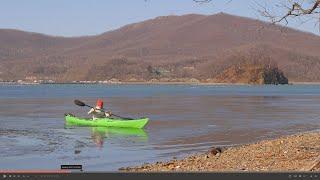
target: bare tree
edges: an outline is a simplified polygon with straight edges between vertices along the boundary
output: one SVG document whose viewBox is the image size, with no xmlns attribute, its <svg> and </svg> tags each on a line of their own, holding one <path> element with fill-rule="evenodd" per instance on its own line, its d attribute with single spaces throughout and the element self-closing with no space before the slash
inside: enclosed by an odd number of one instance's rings
<svg viewBox="0 0 320 180">
<path fill-rule="evenodd" d="M 310 1 L 302 0 L 287 0 L 284 2 L 279 2 L 279 3 L 272 6 L 270 7 L 260 5 L 262 4 L 257 3 L 260 7 L 259 11 L 261 15 L 268 18 L 274 23 L 284 22 L 288 25 L 288 18 L 295 18 L 302 17 L 317 18 L 319 21 L 319 17 L 313 15 L 319 15 L 320 13 L 320 0 L 308 0 Z"/>
<path fill-rule="evenodd" d="M 303 22 L 305 22 L 313 19 L 314 21 L 316 18 L 316 21 L 319 26 L 320 18 L 320 0 L 279 0 L 279 3 L 274 4 L 270 2 L 263 4 L 260 3 L 262 2 L 255 1 L 258 7 L 257 10 L 260 14 L 260 15 L 269 19 L 272 23 L 276 24 L 282 22 L 283 22 L 287 25 L 289 21 L 287 20 L 290 18 L 298 18 L 307 17 L 308 19 L 304 21 L 305 20 L 299 19 Z M 214 0 L 192 0 L 195 2 L 199 3 L 203 3 L 214 2 Z"/>
</svg>

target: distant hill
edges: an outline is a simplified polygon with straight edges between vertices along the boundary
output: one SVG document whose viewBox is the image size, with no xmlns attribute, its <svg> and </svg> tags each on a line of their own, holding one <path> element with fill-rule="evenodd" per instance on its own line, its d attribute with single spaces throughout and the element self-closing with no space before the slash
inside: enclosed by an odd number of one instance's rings
<svg viewBox="0 0 320 180">
<path fill-rule="evenodd" d="M 238 66 L 251 68 L 265 66 L 271 63 L 291 81 L 298 81 L 311 82 L 320 81 L 320 37 L 312 34 L 278 26 L 271 25 L 267 23 L 247 18 L 235 16 L 223 13 L 212 15 L 202 15 L 192 14 L 180 16 L 165 16 L 124 26 L 124 27 L 95 36 L 73 38 L 55 37 L 45 35 L 14 30 L 0 30 L 0 79 L 6 80 L 43 79 L 50 79 L 62 82 L 80 80 L 102 80 L 117 79 L 123 81 L 192 81 L 212 82 L 223 81 L 228 83 L 228 79 L 222 78 L 227 69 Z M 238 81 L 233 79 L 232 83 Z"/>
</svg>

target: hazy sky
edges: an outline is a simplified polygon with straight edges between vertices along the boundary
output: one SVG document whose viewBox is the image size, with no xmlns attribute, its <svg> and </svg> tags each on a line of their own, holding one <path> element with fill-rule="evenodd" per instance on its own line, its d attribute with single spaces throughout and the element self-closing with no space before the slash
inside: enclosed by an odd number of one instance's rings
<svg viewBox="0 0 320 180">
<path fill-rule="evenodd" d="M 205 14 L 214 14 L 222 11 L 227 13 L 259 19 L 264 19 L 258 16 L 256 10 L 252 7 L 257 7 L 256 4 L 249 0 L 234 0 L 227 4 L 228 0 L 217 0 L 213 3 L 205 4 L 200 4 L 196 3 L 191 0 L 104 0 L 1 0 L 0 5 L 0 28 L 18 29 L 28 31 L 43 33 L 51 35 L 66 36 L 75 36 L 100 34 L 109 30 L 115 29 L 127 24 L 165 15 L 179 15 L 192 13 Z M 301 22 L 291 22 L 289 26 L 297 28 L 301 30 L 315 33 L 319 35 L 319 29 L 314 27 L 314 23 L 308 23 L 301 25 Z M 275 2 L 277 0 L 259 0 L 260 3 L 267 2 Z"/>
</svg>

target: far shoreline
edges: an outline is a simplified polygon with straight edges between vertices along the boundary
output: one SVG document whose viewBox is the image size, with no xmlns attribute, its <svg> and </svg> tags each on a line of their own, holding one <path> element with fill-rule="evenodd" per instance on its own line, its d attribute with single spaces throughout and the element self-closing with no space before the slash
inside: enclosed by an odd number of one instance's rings
<svg viewBox="0 0 320 180">
<path fill-rule="evenodd" d="M 52 82 L 48 83 L 28 82 L 21 82 L 23 83 L 17 82 L 0 82 L 0 85 L 38 85 L 49 84 L 66 85 L 70 84 L 70 85 L 74 84 L 93 85 L 189 85 L 210 86 L 264 86 L 285 85 L 320 85 L 320 82 L 290 82 L 287 84 L 260 84 L 240 83 L 229 83 L 209 82 L 150 82 L 146 81 L 144 82 L 140 81 L 134 82 L 127 81 L 111 82 L 103 83 L 97 82 L 91 81 L 93 82 Z"/>
</svg>

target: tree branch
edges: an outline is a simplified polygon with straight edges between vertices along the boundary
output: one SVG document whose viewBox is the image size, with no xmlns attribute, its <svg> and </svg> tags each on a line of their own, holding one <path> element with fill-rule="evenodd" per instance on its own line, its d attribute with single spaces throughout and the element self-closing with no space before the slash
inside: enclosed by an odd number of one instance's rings
<svg viewBox="0 0 320 180">
<path fill-rule="evenodd" d="M 309 6 L 306 8 L 303 7 L 304 3 L 290 0 L 288 0 L 289 4 L 290 5 L 281 4 L 276 5 L 276 7 L 284 9 L 280 11 L 286 11 L 286 14 L 281 16 L 277 16 L 276 13 L 272 13 L 268 10 L 266 6 L 262 6 L 257 3 L 258 4 L 260 8 L 258 11 L 264 17 L 271 19 L 271 22 L 274 24 L 279 23 L 285 21 L 286 24 L 288 24 L 288 20 L 286 20 L 290 17 L 300 17 L 315 14 L 319 14 L 320 4 L 320 0 L 316 0 L 312 2 L 308 2 Z"/>
</svg>

